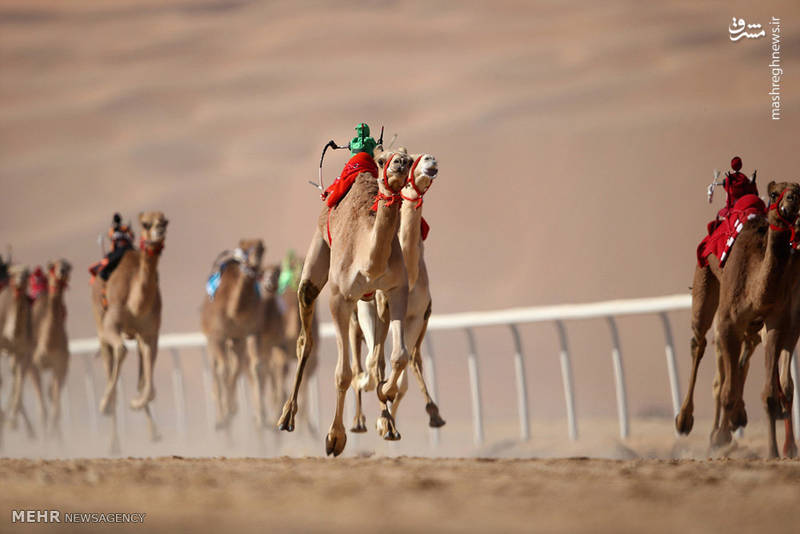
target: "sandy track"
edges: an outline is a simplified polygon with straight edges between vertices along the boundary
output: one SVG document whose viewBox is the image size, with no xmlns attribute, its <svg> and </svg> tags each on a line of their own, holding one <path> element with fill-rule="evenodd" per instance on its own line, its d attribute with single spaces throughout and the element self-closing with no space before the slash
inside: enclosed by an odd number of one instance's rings
<svg viewBox="0 0 800 534">
<path fill-rule="evenodd" d="M 482 532 L 490 531 L 605 532 L 677 532 L 748 531 L 795 532 L 800 516 L 800 462 L 748 460 L 693 461 L 556 459 L 552 460 L 505 460 L 402 458 L 324 459 L 188 459 L 176 458 L 59 461 L 1 460 L 0 532 L 23 527 L 11 524 L 11 509 L 27 508 L 93 512 L 146 512 L 145 525 L 114 525 L 109 531 L 271 531 L 417 531 Z"/>
</svg>

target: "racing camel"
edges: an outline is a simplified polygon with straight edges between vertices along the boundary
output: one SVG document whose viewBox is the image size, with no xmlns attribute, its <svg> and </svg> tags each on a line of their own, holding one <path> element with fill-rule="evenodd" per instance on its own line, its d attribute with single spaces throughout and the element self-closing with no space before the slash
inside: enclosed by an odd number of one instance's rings
<svg viewBox="0 0 800 534">
<path fill-rule="evenodd" d="M 34 344 L 32 363 L 30 370 L 35 385 L 40 381 L 40 377 L 47 369 L 53 372 L 47 389 L 50 407 L 46 433 L 61 438 L 62 434 L 60 425 L 61 405 L 61 393 L 65 383 L 69 361 L 69 351 L 66 324 L 67 311 L 64 301 L 64 292 L 67 287 L 71 271 L 71 265 L 64 258 L 48 263 L 46 271 L 47 286 L 45 291 L 35 299 L 32 309 Z"/>
<path fill-rule="evenodd" d="M 111 442 L 111 452 L 116 455 L 120 451 L 116 415 L 116 395 L 121 366 L 127 354 L 124 339 L 136 339 L 139 356 L 138 397 L 131 400 L 130 405 L 133 410 L 143 409 L 147 418 L 150 437 L 153 442 L 161 439 L 148 405 L 154 399 L 153 370 L 158 348 L 162 301 L 159 288 L 158 265 L 164 246 L 168 221 L 161 211 L 140 212 L 139 221 L 142 228 L 139 251 L 132 249 L 125 252 L 116 268 L 105 283 L 98 276 L 91 285 L 91 299 L 100 345 L 100 350 L 107 376 L 107 384 L 100 403 L 100 412 L 112 417 Z"/>
<path fill-rule="evenodd" d="M 259 290 L 259 281 L 262 260 L 265 249 L 262 239 L 241 239 L 231 258 L 217 261 L 219 273 L 219 283 L 211 297 L 205 299 L 202 308 L 202 330 L 208 341 L 208 349 L 214 365 L 214 393 L 217 404 L 217 429 L 228 429 L 238 408 L 236 402 L 236 386 L 243 365 L 247 365 L 254 398 L 256 428 L 263 428 L 265 423 L 263 396 L 263 385 L 266 369 L 262 361 L 259 332 L 263 327 L 264 307 Z"/>
<path fill-rule="evenodd" d="M 423 198 L 438 174 L 438 164 L 436 158 L 428 153 L 411 157 L 414 161 L 406 185 L 401 193 L 403 200 L 398 234 L 408 275 L 409 291 L 405 333 L 406 346 L 411 348 L 411 365 L 426 401 L 426 411 L 429 416 L 429 426 L 435 428 L 443 426 L 446 422 L 440 416 L 438 407 L 429 394 L 422 368 L 421 345 L 425 335 L 432 304 L 423 244 L 428 228 L 422 217 Z M 383 344 L 376 342 L 377 332 L 385 332 L 388 326 L 380 319 L 387 316 L 386 299 L 379 297 L 370 302 L 358 301 L 357 320 L 351 320 L 350 337 L 353 366 L 356 372 L 354 387 L 356 391 L 356 414 L 351 432 L 366 432 L 365 417 L 362 410 L 361 393 L 375 388 L 383 375 Z M 407 372 L 401 374 L 398 395 L 391 407 L 391 413 L 396 422 L 398 405 L 408 389 Z M 366 339 L 368 358 L 366 364 L 368 372 L 363 371 L 360 359 L 360 342 Z"/>
<path fill-rule="evenodd" d="M 378 424 L 384 439 L 395 440 L 400 438 L 386 403 L 396 400 L 400 375 L 409 361 L 404 339 L 405 320 L 408 297 L 408 281 L 397 231 L 399 225 L 401 200 L 400 193 L 406 182 L 412 161 L 407 154 L 385 151 L 377 146 L 374 161 L 379 171 L 375 175 L 365 168 L 358 173 L 348 193 L 334 206 L 323 208 L 307 254 L 298 290 L 301 330 L 297 345 L 298 364 L 292 391 L 278 422 L 279 430 L 294 430 L 298 394 L 304 370 L 314 341 L 310 333 L 316 299 L 327 282 L 331 286 L 330 306 L 337 338 L 338 355 L 335 379 L 337 392 L 335 416 L 326 438 L 326 454 L 337 456 L 345 449 L 346 433 L 342 419 L 346 393 L 351 384 L 353 374 L 348 357 L 349 347 L 349 322 L 358 300 L 374 298 L 376 290 L 383 291 L 389 299 L 393 345 L 391 359 L 392 369 L 387 382 L 378 384 L 377 391 L 382 409 Z"/>
<path fill-rule="evenodd" d="M 775 420 L 779 414 L 777 383 L 778 356 L 781 349 L 781 339 L 788 330 L 789 289 L 792 279 L 790 264 L 794 222 L 800 209 L 800 188 L 797 184 L 772 182 L 767 186 L 771 204 L 766 217 L 755 217 L 746 221 L 730 253 L 725 270 L 711 262 L 705 267 L 697 267 L 692 288 L 692 368 L 687 394 L 676 420 L 676 427 L 680 433 L 688 434 L 693 425 L 693 394 L 698 369 L 706 344 L 705 336 L 716 314 L 717 320 L 716 328 L 720 378 L 719 391 L 721 410 L 719 425 L 712 433 L 712 446 L 721 446 L 731 441 L 731 431 L 748 423 L 742 396 L 745 375 L 742 362 L 758 342 L 753 340 L 762 327 L 766 327 L 765 362 L 767 369 L 767 382 L 762 396 L 770 421 L 770 457 L 776 457 Z"/>
<path fill-rule="evenodd" d="M 29 420 L 22 407 L 22 392 L 25 374 L 30 363 L 31 352 L 33 347 L 33 338 L 30 301 L 26 293 L 30 271 L 26 266 L 11 265 L 10 256 L 6 262 L 0 261 L 0 312 L 0 354 L 5 353 L 11 358 L 12 389 L 7 408 L 11 428 L 16 428 L 18 414 L 22 413 L 28 436 L 32 438 L 36 436 Z M 0 443 L 1 445 L 5 415 L 0 407 Z"/>
</svg>

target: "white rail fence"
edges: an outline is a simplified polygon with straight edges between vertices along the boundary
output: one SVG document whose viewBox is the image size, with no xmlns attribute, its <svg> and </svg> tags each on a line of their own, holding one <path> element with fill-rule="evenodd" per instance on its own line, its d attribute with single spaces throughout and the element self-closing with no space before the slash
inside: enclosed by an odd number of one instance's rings
<svg viewBox="0 0 800 534">
<path fill-rule="evenodd" d="M 569 438 L 576 441 L 579 435 L 574 392 L 572 367 L 565 321 L 597 318 L 606 319 L 611 335 L 610 351 L 615 380 L 616 402 L 620 437 L 627 438 L 630 432 L 627 395 L 622 351 L 615 319 L 622 316 L 641 315 L 657 315 L 662 325 L 667 369 L 670 385 L 673 413 L 677 414 L 680 407 L 681 397 L 672 331 L 668 312 L 689 309 L 692 302 L 687 294 L 652 298 L 619 300 L 582 304 L 516 308 L 497 311 L 433 315 L 429 322 L 424 365 L 433 397 L 439 401 L 432 331 L 462 330 L 466 337 L 468 351 L 466 357 L 471 395 L 473 441 L 477 447 L 485 443 L 478 355 L 473 330 L 480 327 L 493 326 L 508 326 L 515 352 L 512 356 L 515 371 L 520 440 L 526 441 L 531 437 L 524 350 L 518 329 L 518 325 L 548 322 L 554 324 L 559 340 L 560 350 L 559 354 Z M 159 343 L 160 350 L 171 353 L 173 402 L 176 416 L 175 427 L 180 436 L 186 437 L 187 402 L 180 356 L 180 349 L 201 348 L 204 360 L 203 383 L 207 423 L 213 428 L 212 382 L 210 365 L 205 351 L 206 339 L 201 333 L 161 335 Z M 89 358 L 84 358 L 86 394 L 90 428 L 95 433 L 98 429 L 97 400 L 99 396 Z M 95 354 L 99 347 L 96 339 L 83 339 L 70 342 L 71 354 Z M 319 423 L 318 386 L 314 376 L 311 383 L 311 419 Z M 320 328 L 321 338 L 334 338 L 333 324 L 325 323 Z M 793 358 L 792 372 L 795 378 L 795 398 L 800 398 L 800 384 L 797 379 L 797 358 Z M 795 427 L 800 429 L 800 410 L 796 401 L 793 416 Z M 435 447 L 439 442 L 439 430 L 432 430 L 430 443 Z M 66 420 L 74 416 L 75 408 L 67 407 Z M 245 405 L 245 399 L 240 397 L 240 404 Z M 244 390 L 240 387 L 240 396 L 244 397 Z M 124 409 L 119 416 L 124 417 Z"/>
</svg>

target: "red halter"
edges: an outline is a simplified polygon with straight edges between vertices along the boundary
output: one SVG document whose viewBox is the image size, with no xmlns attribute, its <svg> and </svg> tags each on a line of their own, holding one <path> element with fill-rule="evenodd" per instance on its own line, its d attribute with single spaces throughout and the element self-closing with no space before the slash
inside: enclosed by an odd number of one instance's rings
<svg viewBox="0 0 800 534">
<path fill-rule="evenodd" d="M 768 211 L 776 210 L 777 218 L 787 226 L 785 227 L 777 226 L 770 223 L 770 229 L 774 231 L 781 232 L 789 230 L 791 232 L 790 237 L 790 247 L 794 248 L 798 248 L 798 244 L 796 242 L 796 231 L 794 223 L 783 217 L 780 211 L 779 206 L 784 196 L 789 189 L 785 188 L 781 193 L 777 200 L 769 206 Z"/>
<path fill-rule="evenodd" d="M 392 206 L 394 204 L 401 201 L 402 197 L 401 193 L 393 193 L 386 195 L 379 190 L 376 196 L 375 201 L 371 209 L 373 211 L 377 211 L 380 199 L 388 201 L 383 205 L 386 207 Z M 384 164 L 383 175 L 383 183 L 387 190 L 392 191 L 387 179 L 388 168 L 395 155 L 394 152 Z"/>
<path fill-rule="evenodd" d="M 160 242 L 154 243 L 146 241 L 142 235 L 140 238 L 140 250 L 144 251 L 148 256 L 155 256 L 160 255 L 164 248 L 164 243 Z"/>
<path fill-rule="evenodd" d="M 424 192 L 420 190 L 416 183 L 415 176 L 415 170 L 423 155 L 420 155 L 414 162 L 412 166 L 406 183 L 411 185 L 414 190 L 417 194 L 417 198 L 410 198 L 403 195 L 401 190 L 400 196 L 404 199 L 411 202 L 416 201 L 415 209 L 419 209 L 422 205 L 424 195 L 433 183 L 432 181 Z"/>
</svg>

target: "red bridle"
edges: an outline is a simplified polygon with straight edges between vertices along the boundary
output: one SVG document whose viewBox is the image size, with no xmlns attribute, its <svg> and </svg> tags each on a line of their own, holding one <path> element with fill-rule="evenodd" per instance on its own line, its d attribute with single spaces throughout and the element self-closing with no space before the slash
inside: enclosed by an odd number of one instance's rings
<svg viewBox="0 0 800 534">
<path fill-rule="evenodd" d="M 414 162 L 411 168 L 406 184 L 410 184 L 418 196 L 415 198 L 410 198 L 403 195 L 401 190 L 400 196 L 405 200 L 413 202 L 416 201 L 415 209 L 419 209 L 422 205 L 424 195 L 433 183 L 432 180 L 424 192 L 420 190 L 416 183 L 415 176 L 415 170 L 418 164 L 421 160 L 423 156 L 421 154 Z"/>
<path fill-rule="evenodd" d="M 65 279 L 60 278 L 56 277 L 55 270 L 54 266 L 49 269 L 50 274 L 55 280 L 55 284 L 48 284 L 48 289 L 51 294 L 58 290 L 66 289 L 68 285 Z"/>
<path fill-rule="evenodd" d="M 373 206 L 371 207 L 372 211 L 376 211 L 380 200 L 386 200 L 384 206 L 387 207 L 391 206 L 397 202 L 401 201 L 402 197 L 401 193 L 392 193 L 388 195 L 379 190 L 376 196 Z M 383 181 L 384 185 L 388 191 L 392 191 L 392 190 L 388 182 L 388 167 L 396 154 L 393 153 L 384 164 L 383 173 Z"/>
<path fill-rule="evenodd" d="M 148 256 L 155 256 L 160 255 L 164 248 L 164 241 L 155 243 L 149 242 L 142 236 L 140 238 L 140 250 L 144 251 Z"/>
<path fill-rule="evenodd" d="M 796 237 L 796 229 L 794 225 L 794 221 L 790 221 L 781 214 L 779 207 L 782 200 L 789 188 L 785 188 L 781 193 L 777 200 L 769 206 L 768 211 L 772 211 L 775 210 L 779 220 L 787 226 L 785 227 L 777 226 L 770 223 L 770 229 L 774 231 L 781 232 L 789 230 L 791 232 L 790 237 L 790 246 L 793 248 L 797 248 Z"/>
</svg>

